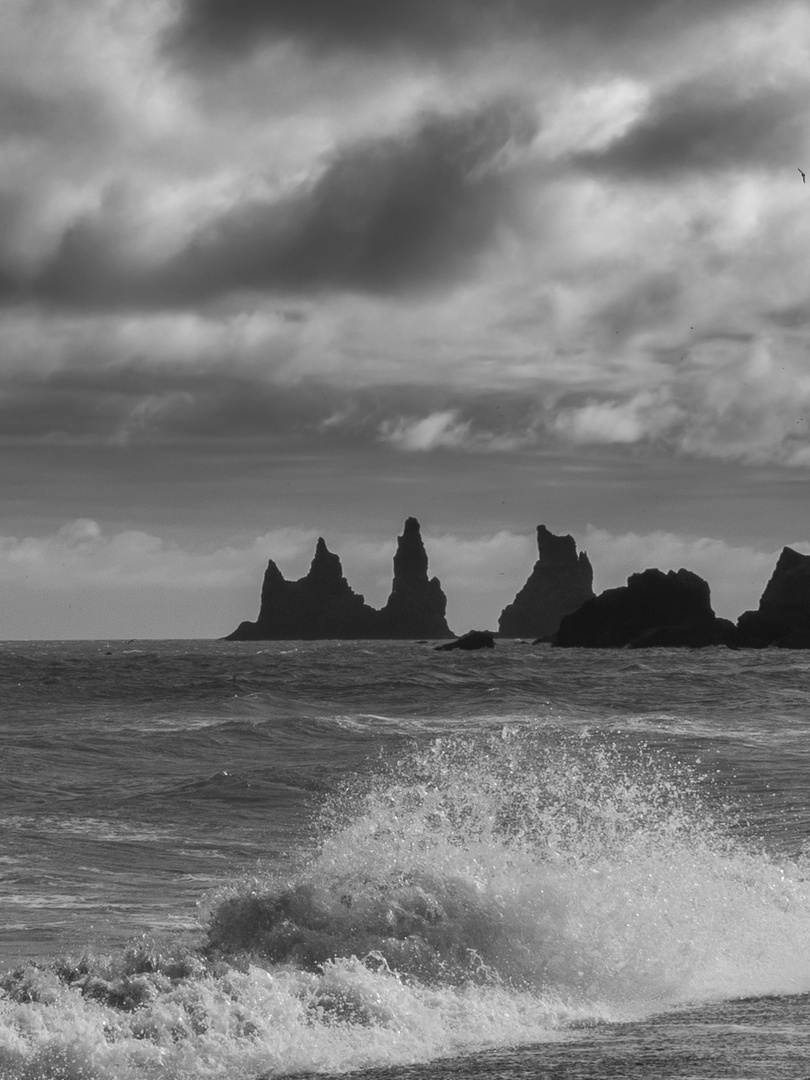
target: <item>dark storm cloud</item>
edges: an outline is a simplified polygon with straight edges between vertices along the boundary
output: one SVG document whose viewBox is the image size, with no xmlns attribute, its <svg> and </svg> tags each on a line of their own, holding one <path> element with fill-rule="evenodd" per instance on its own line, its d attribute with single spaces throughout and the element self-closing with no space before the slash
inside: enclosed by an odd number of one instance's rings
<svg viewBox="0 0 810 1080">
<path fill-rule="evenodd" d="M 536 406 L 524 393 L 458 392 L 446 387 L 401 386 L 341 387 L 314 378 L 293 384 L 277 382 L 239 366 L 226 371 L 166 363 L 158 365 L 135 361 L 106 368 L 91 367 L 75 362 L 44 377 L 21 372 L 5 378 L 0 389 L 0 441 L 3 445 L 66 444 L 108 445 L 129 443 L 202 442 L 248 442 L 269 447 L 312 445 L 379 445 L 380 428 L 402 418 L 418 418 L 447 409 L 458 413 L 458 422 L 471 424 L 472 429 L 504 434 L 526 427 Z"/>
<path fill-rule="evenodd" d="M 138 266 L 127 254 L 125 236 L 114 214 L 80 221 L 66 232 L 53 259 L 34 284 L 34 294 L 61 304 L 81 306 L 184 307 L 242 290 L 290 292 L 329 289 L 382 292 L 433 284 L 468 272 L 471 261 L 490 244 L 508 212 L 511 183 L 507 151 L 530 143 L 536 127 L 527 109 L 512 101 L 500 101 L 457 116 L 426 114 L 408 133 L 357 143 L 338 152 L 315 183 L 277 201 L 255 201 L 230 209 L 199 232 L 178 254 L 157 265 Z"/>
<path fill-rule="evenodd" d="M 179 21 L 169 35 L 169 48 L 189 56 L 234 56 L 253 51 L 265 40 L 292 39 L 317 49 L 353 49 L 406 48 L 413 51 L 442 52 L 473 40 L 530 33 L 540 35 L 584 27 L 598 34 L 624 34 L 630 25 L 654 22 L 662 16 L 684 22 L 731 9 L 751 6 L 751 0 L 714 0 L 710 6 L 703 0 L 512 0 L 495 5 L 490 0 L 292 0 L 185 0 Z"/>
<path fill-rule="evenodd" d="M 0 304 L 12 302 L 18 298 L 21 294 L 19 283 L 13 275 L 6 272 L 0 267 Z"/>
<path fill-rule="evenodd" d="M 658 97 L 644 117 L 620 138 L 601 151 L 579 154 L 575 160 L 586 169 L 655 178 L 666 178 L 676 173 L 731 168 L 739 164 L 750 163 L 777 168 L 792 162 L 796 145 L 803 145 L 803 131 L 806 127 L 806 107 L 794 92 L 768 89 L 748 94 L 712 84 L 698 83 L 677 88 Z"/>
<path fill-rule="evenodd" d="M 60 111 L 58 102 L 34 93 L 27 89 L 13 85 L 0 84 L 0 135 L 25 136 L 50 132 L 57 126 L 56 114 Z"/>
<path fill-rule="evenodd" d="M 232 438 L 259 439 L 267 444 L 297 431 L 310 431 L 335 409 L 335 391 L 307 384 L 279 386 L 237 371 L 210 371 L 169 364 L 159 366 L 136 362 L 99 369 L 73 364 L 39 379 L 22 373 L 5 379 L 0 396 L 0 430 L 4 442 L 50 443 L 183 440 Z"/>
<path fill-rule="evenodd" d="M 11 141 L 12 147 L 21 143 L 40 140 L 56 147 L 65 147 L 72 153 L 77 145 L 89 144 L 100 138 L 111 138 L 115 133 L 114 119 L 103 95 L 74 87 L 57 91 L 39 92 L 0 78 L 0 141 Z"/>
<path fill-rule="evenodd" d="M 443 3 L 427 0 L 396 2 L 388 0 L 266 0 L 186 0 L 179 23 L 170 34 L 169 45 L 191 54 L 240 54 L 251 51 L 265 39 L 298 39 L 316 47 L 373 49 L 393 45 L 436 48 L 446 47 L 467 34 L 471 17 L 476 23 L 488 6 L 485 0 L 447 0 Z"/>
<path fill-rule="evenodd" d="M 21 230 L 21 222 L 25 220 L 25 200 L 20 192 L 0 191 L 0 305 L 14 300 L 20 294 L 20 276 L 15 264 L 14 245 Z"/>
<path fill-rule="evenodd" d="M 777 326 L 787 330 L 802 330 L 810 326 L 810 299 L 802 302 L 771 310 L 764 313 L 766 317 Z"/>
</svg>

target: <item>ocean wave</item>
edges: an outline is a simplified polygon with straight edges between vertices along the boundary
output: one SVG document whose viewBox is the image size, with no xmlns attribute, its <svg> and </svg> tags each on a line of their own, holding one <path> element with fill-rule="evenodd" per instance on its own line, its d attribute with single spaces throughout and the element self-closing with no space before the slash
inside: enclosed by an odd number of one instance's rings
<svg viewBox="0 0 810 1080">
<path fill-rule="evenodd" d="M 163 786 L 165 791 L 170 789 L 174 798 L 222 801 L 232 805 L 241 803 L 274 804 L 285 800 L 285 794 L 290 790 L 301 792 L 319 792 L 325 790 L 326 782 L 313 775 L 308 776 L 300 770 L 263 767 L 252 771 L 221 770 L 205 777 L 192 777 L 179 782 L 174 780 Z"/>
<path fill-rule="evenodd" d="M 496 736 L 438 740 L 395 759 L 331 799 L 319 821 L 316 851 L 285 869 L 242 880 L 208 898 L 203 935 L 191 948 L 143 942 L 118 955 L 25 966 L 4 976 L 0 1001 L 0 1075 L 11 1080 L 124 1080 L 145 1074 L 165 1078 L 248 1077 L 415 1062 L 495 1045 L 558 1040 L 584 1024 L 635 1018 L 688 1002 L 762 994 L 802 993 L 810 989 L 810 867 L 805 859 L 780 860 L 737 842 L 719 791 L 697 773 L 644 746 L 593 736 L 542 738 L 525 727 L 506 727 Z"/>
</svg>

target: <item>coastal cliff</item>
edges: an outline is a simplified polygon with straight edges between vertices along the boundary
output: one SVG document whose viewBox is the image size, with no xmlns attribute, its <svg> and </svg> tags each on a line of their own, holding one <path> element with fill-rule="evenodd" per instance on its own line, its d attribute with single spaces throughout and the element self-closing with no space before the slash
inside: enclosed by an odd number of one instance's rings
<svg viewBox="0 0 810 1080">
<path fill-rule="evenodd" d="M 537 525 L 538 558 L 528 579 L 511 604 L 504 608 L 499 619 L 499 635 L 506 637 L 549 638 L 556 633 L 563 617 L 574 612 L 593 596 L 593 570 L 586 552 L 577 553 L 575 540 L 570 535 L 556 536 L 543 525 Z"/>
</svg>

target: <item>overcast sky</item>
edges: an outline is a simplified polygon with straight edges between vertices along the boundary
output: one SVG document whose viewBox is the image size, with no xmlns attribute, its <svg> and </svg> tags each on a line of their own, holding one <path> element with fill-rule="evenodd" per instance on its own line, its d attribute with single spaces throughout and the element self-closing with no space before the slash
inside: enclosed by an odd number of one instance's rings
<svg viewBox="0 0 810 1080">
<path fill-rule="evenodd" d="M 217 637 L 257 614 L 262 571 L 271 556 L 289 578 L 306 572 L 318 534 L 340 555 L 351 585 L 377 607 L 386 601 L 397 534 L 408 514 L 420 518 L 432 570 L 442 578 L 454 630 L 491 626 L 532 569 L 537 523 L 574 536 L 592 560 L 599 592 L 647 566 L 693 569 L 708 579 L 717 612 L 732 617 L 755 605 L 783 544 L 810 550 L 810 192 L 799 170 L 810 172 L 810 6 L 800 0 L 3 0 L 0 10 L 0 584 L 0 638 Z"/>
</svg>

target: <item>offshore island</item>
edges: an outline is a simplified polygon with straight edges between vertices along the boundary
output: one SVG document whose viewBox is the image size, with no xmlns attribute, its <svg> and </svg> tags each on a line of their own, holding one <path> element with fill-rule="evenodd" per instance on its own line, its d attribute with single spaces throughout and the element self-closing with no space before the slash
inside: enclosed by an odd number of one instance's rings
<svg viewBox="0 0 810 1080">
<path fill-rule="evenodd" d="M 571 535 L 556 535 L 542 525 L 537 526 L 538 558 L 525 584 L 500 614 L 497 637 L 529 639 L 562 648 L 628 648 L 725 646 L 729 648 L 810 648 L 810 557 L 785 546 L 755 610 L 744 612 L 735 622 L 717 617 L 712 608 L 708 582 L 687 569 L 666 572 L 652 568 L 630 575 L 626 585 L 594 595 L 593 569 L 586 553 L 578 551 Z M 447 600 L 438 578 L 428 575 L 428 558 L 417 519 L 409 516 L 397 541 L 390 596 L 382 609 L 373 608 L 347 583 L 338 554 L 329 551 L 323 538 L 318 539 L 309 572 L 299 580 L 287 581 L 271 558 L 262 583 L 259 615 L 255 621 L 244 621 L 225 639 L 239 641 L 352 639 L 451 640 L 451 647 L 472 648 L 492 647 L 496 633 L 476 630 L 457 638 L 446 620 Z"/>
</svg>

